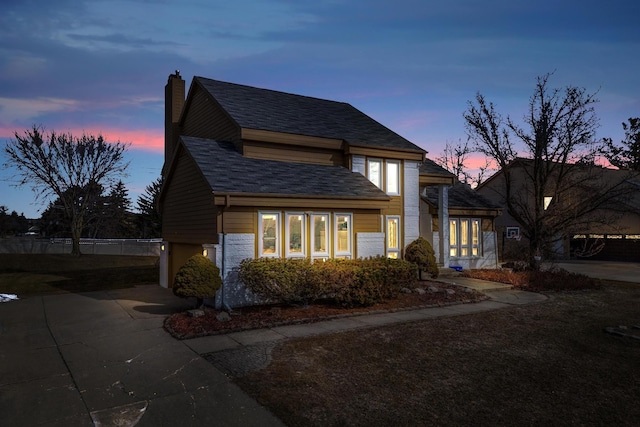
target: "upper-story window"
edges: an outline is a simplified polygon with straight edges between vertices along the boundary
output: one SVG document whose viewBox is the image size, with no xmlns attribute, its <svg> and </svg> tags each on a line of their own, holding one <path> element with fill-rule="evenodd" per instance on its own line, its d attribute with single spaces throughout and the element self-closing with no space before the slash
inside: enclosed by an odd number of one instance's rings
<svg viewBox="0 0 640 427">
<path fill-rule="evenodd" d="M 368 172 L 368 179 L 375 185 L 379 188 L 382 188 L 382 160 L 378 159 L 368 159 L 367 166 Z"/>
<path fill-rule="evenodd" d="M 367 159 L 367 160 L 367 178 L 375 185 L 379 188 L 385 190 L 388 195 L 400 195 L 400 161 L 394 160 L 386 160 L 371 158 Z"/>
<path fill-rule="evenodd" d="M 386 160 L 386 190 L 387 194 L 392 195 L 400 195 L 400 161 L 392 161 Z"/>
</svg>

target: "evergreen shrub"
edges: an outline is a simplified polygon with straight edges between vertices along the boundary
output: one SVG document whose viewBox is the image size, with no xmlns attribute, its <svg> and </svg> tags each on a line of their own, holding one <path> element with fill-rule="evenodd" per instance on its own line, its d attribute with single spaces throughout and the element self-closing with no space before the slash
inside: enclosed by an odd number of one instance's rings
<svg viewBox="0 0 640 427">
<path fill-rule="evenodd" d="M 420 237 L 409 244 L 405 251 L 405 260 L 414 264 L 418 267 L 419 276 L 422 280 L 422 272 L 426 272 L 434 279 L 438 277 L 439 271 L 435 257 L 435 253 L 430 243 L 425 239 Z"/>
<path fill-rule="evenodd" d="M 220 276 L 220 270 L 212 261 L 200 254 L 196 254 L 188 259 L 186 263 L 180 267 L 175 277 L 173 285 L 173 292 L 176 296 L 185 297 L 195 297 L 197 300 L 197 307 L 202 306 L 204 298 L 213 298 L 222 285 L 222 280 Z"/>
</svg>

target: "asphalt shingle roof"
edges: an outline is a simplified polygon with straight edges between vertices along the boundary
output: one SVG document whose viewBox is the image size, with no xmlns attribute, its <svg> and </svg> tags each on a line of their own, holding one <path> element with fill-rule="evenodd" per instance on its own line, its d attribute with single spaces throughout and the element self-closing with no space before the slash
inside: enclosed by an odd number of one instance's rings
<svg viewBox="0 0 640 427">
<path fill-rule="evenodd" d="M 498 209 L 501 208 L 469 187 L 467 184 L 457 182 L 454 186 L 449 188 L 448 193 L 448 204 L 450 208 L 465 208 Z M 438 206 L 438 191 L 437 187 L 426 187 L 425 191 L 426 195 L 421 196 L 425 201 L 435 206 Z"/>
<path fill-rule="evenodd" d="M 433 161 L 425 157 L 419 170 L 419 174 L 438 175 L 444 175 L 453 176 L 453 174 L 442 167 Z"/>
<path fill-rule="evenodd" d="M 388 200 L 388 196 L 361 174 L 343 167 L 264 160 L 244 157 L 237 151 L 232 143 L 200 138 L 182 136 L 181 140 L 207 180 L 213 192 L 308 196 L 314 197 L 323 196 L 339 198 L 371 199 Z"/>
<path fill-rule="evenodd" d="M 321 99 L 214 80 L 202 77 L 194 77 L 198 82 L 209 92 L 241 127 L 246 128 L 344 140 L 350 144 L 416 151 L 425 151 L 347 103 Z"/>
</svg>

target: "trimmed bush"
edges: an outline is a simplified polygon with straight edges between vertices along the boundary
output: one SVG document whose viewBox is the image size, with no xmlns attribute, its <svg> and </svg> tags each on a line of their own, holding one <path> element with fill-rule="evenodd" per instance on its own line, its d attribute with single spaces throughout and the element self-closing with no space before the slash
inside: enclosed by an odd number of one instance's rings
<svg viewBox="0 0 640 427">
<path fill-rule="evenodd" d="M 435 253 L 430 243 L 425 239 L 420 237 L 409 244 L 405 251 L 405 260 L 406 260 L 418 266 L 419 278 L 422 279 L 422 272 L 426 272 L 433 278 L 437 278 L 439 274 L 439 270 L 435 258 Z"/>
<path fill-rule="evenodd" d="M 396 298 L 402 287 L 413 287 L 416 281 L 415 266 L 403 260 L 393 260 L 383 257 L 351 260 L 332 259 L 312 262 L 306 259 L 287 259 L 271 258 L 247 259 L 242 261 L 239 274 L 240 278 L 248 288 L 264 298 L 290 304 L 307 304 L 320 300 L 343 306 L 369 306 L 388 299 Z"/>
<path fill-rule="evenodd" d="M 318 286 L 319 281 L 315 277 L 317 271 L 313 268 L 310 260 L 306 259 L 260 258 L 256 259 L 246 259 L 241 262 L 239 270 L 239 278 L 249 289 L 267 300 L 274 300 L 293 305 L 301 304 L 305 305 L 318 299 L 324 292 Z"/>
<path fill-rule="evenodd" d="M 212 261 L 200 254 L 198 254 L 189 258 L 185 264 L 179 269 L 174 280 L 173 287 L 173 292 L 176 296 L 185 297 L 195 297 L 197 300 L 197 307 L 202 306 L 204 298 L 213 298 L 222 285 L 222 280 L 220 276 L 220 270 Z"/>
</svg>

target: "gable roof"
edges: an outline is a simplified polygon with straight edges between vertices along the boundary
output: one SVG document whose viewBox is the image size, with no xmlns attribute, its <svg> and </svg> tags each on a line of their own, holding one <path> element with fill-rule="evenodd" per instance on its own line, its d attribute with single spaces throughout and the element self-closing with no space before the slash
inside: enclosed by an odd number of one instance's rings
<svg viewBox="0 0 640 427">
<path fill-rule="evenodd" d="M 450 187 L 448 191 L 448 204 L 449 208 L 473 209 L 487 209 L 492 210 L 501 209 L 501 207 L 495 204 L 475 191 L 468 185 L 457 181 L 454 186 Z M 420 196 L 423 200 L 433 206 L 438 207 L 438 187 L 425 187 L 425 194 Z"/>
<path fill-rule="evenodd" d="M 455 175 L 442 167 L 433 161 L 427 158 L 425 158 L 422 163 L 419 170 L 419 175 L 440 175 L 454 177 Z"/>
<path fill-rule="evenodd" d="M 193 79 L 210 94 L 240 127 L 244 128 L 343 140 L 352 145 L 358 146 L 386 148 L 406 151 L 425 152 L 421 148 L 399 135 L 347 103 L 321 99 L 220 81 L 197 76 Z"/>
<path fill-rule="evenodd" d="M 198 166 L 214 193 L 231 194 L 292 195 L 310 197 L 362 199 L 377 200 L 391 200 L 388 196 L 361 174 L 339 166 L 330 166 L 248 158 L 236 151 L 232 143 L 201 138 L 181 136 L 180 140 Z"/>
</svg>

